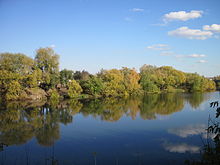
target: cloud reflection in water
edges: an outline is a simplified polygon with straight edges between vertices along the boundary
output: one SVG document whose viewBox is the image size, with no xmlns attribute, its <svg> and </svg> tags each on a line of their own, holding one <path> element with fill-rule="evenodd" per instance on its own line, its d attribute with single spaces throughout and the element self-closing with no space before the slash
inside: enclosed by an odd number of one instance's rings
<svg viewBox="0 0 220 165">
<path fill-rule="evenodd" d="M 205 124 L 197 124 L 195 125 L 190 125 L 180 128 L 174 128 L 168 129 L 168 132 L 172 134 L 174 134 L 183 138 L 187 138 L 189 136 L 198 135 L 202 135 L 204 137 L 206 134 L 206 129 L 205 131 L 206 127 Z"/>
<path fill-rule="evenodd" d="M 163 145 L 165 149 L 166 150 L 170 152 L 183 153 L 189 152 L 192 153 L 199 153 L 200 149 L 200 147 L 192 145 L 189 145 L 185 143 L 176 144 L 172 143 L 165 142 L 167 143 L 164 143 Z"/>
</svg>

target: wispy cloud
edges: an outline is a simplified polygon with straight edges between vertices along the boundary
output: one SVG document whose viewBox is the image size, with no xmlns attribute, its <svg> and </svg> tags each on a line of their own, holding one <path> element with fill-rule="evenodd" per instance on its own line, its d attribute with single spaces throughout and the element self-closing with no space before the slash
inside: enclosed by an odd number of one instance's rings
<svg viewBox="0 0 220 165">
<path fill-rule="evenodd" d="M 175 30 L 171 31 L 168 32 L 169 37 L 170 36 L 173 36 L 185 38 L 190 39 L 204 40 L 209 38 L 213 36 L 213 33 L 209 31 L 204 31 L 197 29 L 190 29 L 187 27 L 181 27 Z"/>
<path fill-rule="evenodd" d="M 165 22 L 176 21 L 186 21 L 188 20 L 197 18 L 202 17 L 202 15 L 203 11 L 193 10 L 189 12 L 183 11 L 171 12 L 167 14 L 166 13 L 163 17 L 163 21 Z"/>
<path fill-rule="evenodd" d="M 187 58 L 190 59 L 190 58 L 193 59 L 204 58 L 208 56 L 204 54 L 192 54 L 188 55 L 176 54 L 178 55 L 174 55 L 178 60 L 182 61 L 186 61 L 187 60 L 188 62 Z M 208 61 L 204 60 L 201 59 L 197 61 L 193 61 L 196 63 L 201 63 L 199 64 L 204 63 L 205 63 Z"/>
<path fill-rule="evenodd" d="M 132 12 L 144 12 L 144 9 L 140 8 L 134 8 L 129 10 Z"/>
<path fill-rule="evenodd" d="M 157 51 L 160 53 L 157 55 L 164 56 L 168 56 L 173 57 L 179 60 L 184 61 L 182 60 L 186 61 L 187 59 L 190 60 L 190 58 L 192 59 L 201 59 L 199 61 L 193 61 L 196 63 L 204 63 L 208 62 L 206 60 L 202 60 L 201 58 L 204 58 L 208 56 L 204 54 L 199 54 L 195 53 L 187 55 L 181 54 L 179 54 L 175 52 L 171 49 L 169 45 L 165 44 L 154 44 L 156 45 L 151 45 L 146 47 L 147 49 L 155 51 Z"/>
<path fill-rule="evenodd" d="M 205 60 L 200 60 L 196 63 L 207 63 L 207 61 Z"/>
<path fill-rule="evenodd" d="M 160 50 L 158 51 L 169 50 L 170 49 L 168 45 L 164 44 L 154 44 L 156 45 L 147 46 L 147 49 L 154 50 Z"/>
<path fill-rule="evenodd" d="M 214 24 L 210 25 L 205 25 L 203 26 L 203 30 L 215 32 L 213 33 L 220 33 L 220 25 L 218 24 Z"/>
<path fill-rule="evenodd" d="M 204 54 L 193 54 L 186 56 L 188 57 L 195 58 L 199 58 L 206 57 L 206 55 Z"/>
</svg>

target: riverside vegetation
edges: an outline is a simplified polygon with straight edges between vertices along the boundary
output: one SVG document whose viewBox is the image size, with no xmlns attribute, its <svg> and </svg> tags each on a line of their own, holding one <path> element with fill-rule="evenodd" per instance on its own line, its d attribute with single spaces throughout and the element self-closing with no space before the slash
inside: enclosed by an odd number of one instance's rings
<svg viewBox="0 0 220 165">
<path fill-rule="evenodd" d="M 3 53 L 0 54 L 0 90 L 1 100 L 40 100 L 49 98 L 53 100 L 63 98 L 87 98 L 110 97 L 123 97 L 137 94 L 146 93 L 175 92 L 183 92 L 187 91 L 191 92 L 200 91 L 208 91 L 215 90 L 216 86 L 215 82 L 197 74 L 198 73 L 185 73 L 168 66 L 157 67 L 149 65 L 143 65 L 140 69 L 139 73 L 134 69 L 124 67 L 121 69 L 101 70 L 98 74 L 93 75 L 86 71 L 74 71 L 65 69 L 60 71 L 59 68 L 59 55 L 56 54 L 52 48 L 46 47 L 48 48 L 39 48 L 36 52 L 35 58 L 33 59 L 23 54 Z"/>
</svg>

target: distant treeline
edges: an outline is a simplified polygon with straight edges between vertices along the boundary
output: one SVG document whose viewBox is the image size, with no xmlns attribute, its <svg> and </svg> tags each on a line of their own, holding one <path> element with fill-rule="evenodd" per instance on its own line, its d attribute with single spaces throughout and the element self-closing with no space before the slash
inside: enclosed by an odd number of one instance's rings
<svg viewBox="0 0 220 165">
<path fill-rule="evenodd" d="M 216 84 L 216 87 L 219 91 L 220 89 L 220 75 L 213 78 L 213 79 Z"/>
<path fill-rule="evenodd" d="M 23 54 L 1 53 L 0 56 L 0 90 L 1 98 L 6 100 L 39 99 L 43 98 L 42 95 L 53 99 L 66 98 L 77 98 L 100 97 L 122 97 L 146 92 L 147 93 L 172 92 L 180 91 L 182 92 L 187 91 L 191 92 L 200 91 L 206 91 L 215 90 L 216 88 L 215 82 L 197 74 L 198 73 L 185 73 L 169 66 L 157 67 L 149 65 L 143 65 L 140 69 L 139 73 L 134 69 L 124 67 L 121 69 L 101 70 L 98 74 L 93 75 L 86 71 L 74 71 L 65 69 L 60 71 L 59 68 L 59 55 L 56 54 L 53 49 L 48 47 L 37 49 L 35 58 L 33 59 Z M 30 98 L 29 95 L 36 96 Z"/>
</svg>

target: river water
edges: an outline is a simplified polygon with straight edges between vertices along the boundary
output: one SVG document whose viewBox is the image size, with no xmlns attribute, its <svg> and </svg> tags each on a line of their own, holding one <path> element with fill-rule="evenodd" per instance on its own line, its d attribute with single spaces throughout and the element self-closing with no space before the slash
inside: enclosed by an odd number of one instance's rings
<svg viewBox="0 0 220 165">
<path fill-rule="evenodd" d="M 4 165 L 110 165 L 156 165 L 161 164 L 166 165 L 178 165 L 183 164 L 188 160 L 199 160 L 201 157 L 201 151 L 207 135 L 205 130 L 207 127 L 208 118 L 215 115 L 214 110 L 209 107 L 209 103 L 213 101 L 219 100 L 220 96 L 218 92 L 210 93 L 176 94 L 154 94 L 123 99 L 82 100 L 84 101 L 73 100 L 41 102 L 19 102 L 1 103 L 0 110 L 0 164 Z"/>
</svg>

